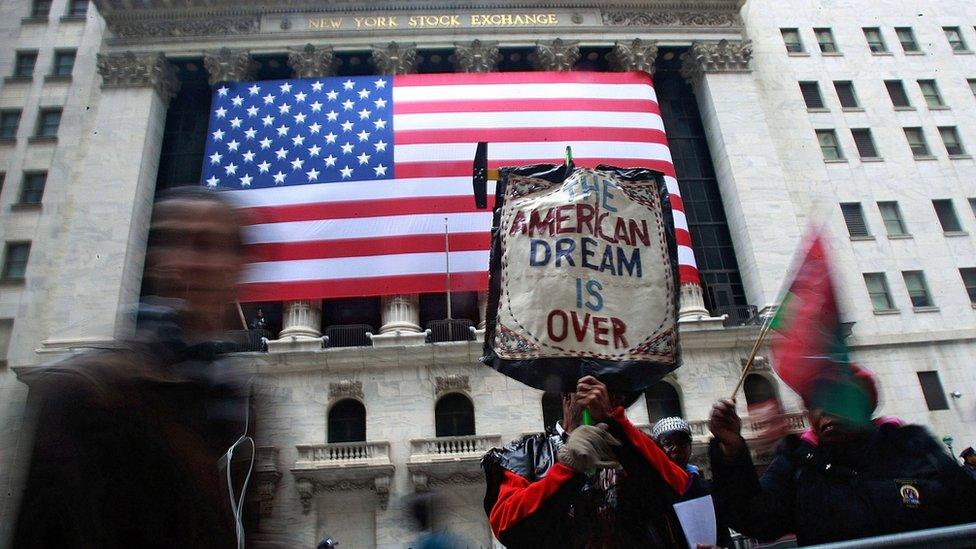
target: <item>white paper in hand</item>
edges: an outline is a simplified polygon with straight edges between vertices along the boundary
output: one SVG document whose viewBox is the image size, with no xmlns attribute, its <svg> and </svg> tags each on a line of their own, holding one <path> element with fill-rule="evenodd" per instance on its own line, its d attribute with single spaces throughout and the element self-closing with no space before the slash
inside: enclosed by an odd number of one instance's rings
<svg viewBox="0 0 976 549">
<path fill-rule="evenodd" d="M 674 509 L 679 520 L 690 548 L 695 549 L 698 544 L 713 545 L 717 544 L 717 531 L 715 514 L 712 497 L 710 495 L 674 504 Z"/>
</svg>

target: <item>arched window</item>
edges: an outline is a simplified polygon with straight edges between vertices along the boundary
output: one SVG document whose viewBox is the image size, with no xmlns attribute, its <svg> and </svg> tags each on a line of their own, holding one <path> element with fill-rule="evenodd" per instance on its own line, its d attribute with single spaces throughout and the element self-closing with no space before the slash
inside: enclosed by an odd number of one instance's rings
<svg viewBox="0 0 976 549">
<path fill-rule="evenodd" d="M 562 397 L 560 393 L 545 392 L 542 397 L 542 408 L 544 420 L 544 430 L 553 429 L 557 421 L 561 420 L 563 415 L 562 402 Z"/>
<path fill-rule="evenodd" d="M 649 419 L 652 424 L 665 417 L 682 416 L 682 412 L 680 398 L 675 387 L 669 383 L 664 381 L 659 381 L 646 391 L 645 396 Z"/>
<path fill-rule="evenodd" d="M 469 436 L 475 434 L 474 408 L 470 399 L 461 393 L 449 393 L 438 400 L 435 406 L 435 425 L 437 437 L 458 436 Z"/>
<path fill-rule="evenodd" d="M 744 392 L 747 405 L 751 405 L 760 403 L 778 398 L 773 384 L 765 377 L 759 374 L 750 374 L 746 376 L 744 383 Z"/>
<path fill-rule="evenodd" d="M 362 403 L 354 399 L 344 399 L 335 403 L 328 412 L 328 443 L 352 442 L 364 442 L 366 438 L 366 410 Z"/>
</svg>

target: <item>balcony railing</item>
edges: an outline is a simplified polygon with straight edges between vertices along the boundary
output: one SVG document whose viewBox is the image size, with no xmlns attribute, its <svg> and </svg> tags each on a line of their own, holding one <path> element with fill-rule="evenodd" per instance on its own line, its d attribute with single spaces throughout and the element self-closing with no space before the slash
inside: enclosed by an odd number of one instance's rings
<svg viewBox="0 0 976 549">
<path fill-rule="evenodd" d="M 474 323 L 467 319 L 444 319 L 442 320 L 433 320 L 427 323 L 427 343 L 466 341 L 475 341 Z"/>
<path fill-rule="evenodd" d="M 742 306 L 734 306 L 716 307 L 712 313 L 716 316 L 728 315 L 724 324 L 726 327 L 731 326 L 756 325 L 759 324 L 761 320 L 759 316 L 757 307 L 753 305 L 744 305 Z"/>
<path fill-rule="evenodd" d="M 262 352 L 267 351 L 267 340 L 271 338 L 271 332 L 261 329 L 249 329 L 247 330 L 235 330 L 225 332 L 222 339 L 231 344 L 234 352 Z"/>
<path fill-rule="evenodd" d="M 335 325 L 326 327 L 324 335 L 327 347 L 332 348 L 343 347 L 372 346 L 371 336 L 373 332 L 373 327 L 365 324 L 353 324 L 351 325 Z"/>
<path fill-rule="evenodd" d="M 299 454 L 298 463 L 306 467 L 321 468 L 337 468 L 353 466 L 390 465 L 390 445 L 388 441 L 380 441 L 378 442 L 359 442 L 300 445 L 296 446 Z"/>
<path fill-rule="evenodd" d="M 501 439 L 500 435 L 474 435 L 470 436 L 441 437 L 424 439 L 416 439 L 411 441 L 411 461 L 422 461 L 453 460 L 467 458 L 473 458 L 480 459 L 482 455 L 492 448 L 500 445 Z"/>
</svg>

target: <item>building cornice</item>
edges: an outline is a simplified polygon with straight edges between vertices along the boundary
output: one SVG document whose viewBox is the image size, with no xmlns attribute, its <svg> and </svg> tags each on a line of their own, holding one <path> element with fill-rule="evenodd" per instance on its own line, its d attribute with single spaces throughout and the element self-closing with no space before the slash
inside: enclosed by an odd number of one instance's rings
<svg viewBox="0 0 976 549">
<path fill-rule="evenodd" d="M 586 24 L 603 28 L 711 28 L 735 30 L 741 28 L 739 12 L 744 0 L 671 0 L 507 2 L 470 0 L 378 1 L 367 3 L 346 1 L 314 2 L 307 0 L 258 0 L 247 2 L 236 0 L 93 0 L 116 40 L 133 41 L 138 39 L 161 40 L 192 37 L 260 35 L 294 30 L 289 15 L 359 16 L 393 14 L 459 14 L 481 12 L 512 13 L 524 12 L 561 11 L 573 22 L 565 27 L 551 28 L 581 28 L 568 26 L 582 22 L 581 13 L 594 14 L 595 21 Z M 268 18 L 280 18 L 281 29 L 268 29 Z M 431 28 L 432 33 L 444 29 Z"/>
</svg>

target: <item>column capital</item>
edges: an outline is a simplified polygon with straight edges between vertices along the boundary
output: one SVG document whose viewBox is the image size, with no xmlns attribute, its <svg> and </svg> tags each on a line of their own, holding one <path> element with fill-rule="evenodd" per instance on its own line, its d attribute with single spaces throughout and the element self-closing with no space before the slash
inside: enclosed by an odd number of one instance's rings
<svg viewBox="0 0 976 549">
<path fill-rule="evenodd" d="M 455 56 L 455 64 L 460 72 L 469 73 L 481 73 L 497 71 L 497 66 L 500 58 L 500 54 L 497 42 L 484 42 L 477 39 L 468 44 L 460 44 L 456 45 Z"/>
<path fill-rule="evenodd" d="M 205 54 L 204 59 L 204 65 L 209 74 L 209 81 L 212 86 L 220 82 L 234 82 L 247 80 L 252 77 L 258 65 L 251 57 L 249 52 L 245 50 L 225 48 Z"/>
<path fill-rule="evenodd" d="M 721 40 L 716 42 L 695 42 L 681 57 L 682 64 L 681 75 L 692 84 L 704 74 L 709 73 L 739 73 L 750 72 L 749 62 L 752 56 L 752 46 L 750 40 L 738 41 Z"/>
<path fill-rule="evenodd" d="M 418 54 L 415 44 L 402 44 L 395 42 L 391 42 L 384 46 L 374 46 L 372 49 L 372 59 L 375 65 L 379 70 L 381 74 L 391 75 L 406 74 L 417 72 Z"/>
<path fill-rule="evenodd" d="M 288 52 L 288 63 L 298 78 L 309 78 L 330 76 L 334 74 L 334 52 L 331 46 L 315 46 L 310 43 L 301 48 L 290 48 Z"/>
<path fill-rule="evenodd" d="M 101 54 L 97 54 L 97 69 L 103 80 L 101 88 L 115 88 L 148 87 L 153 88 L 166 103 L 173 98 L 179 89 L 180 83 L 173 65 L 167 61 L 162 53 L 139 53 L 128 52 Z"/>
<path fill-rule="evenodd" d="M 637 38 L 630 42 L 616 42 L 610 55 L 610 59 L 615 70 L 622 71 L 642 71 L 653 75 L 655 65 L 655 61 L 658 50 L 657 41 L 647 41 Z"/>
<path fill-rule="evenodd" d="M 541 42 L 537 43 L 533 56 L 533 61 L 537 68 L 544 71 L 571 71 L 579 59 L 581 55 L 578 42 L 572 41 L 564 41 L 557 37 L 556 39 L 548 42 Z"/>
</svg>

